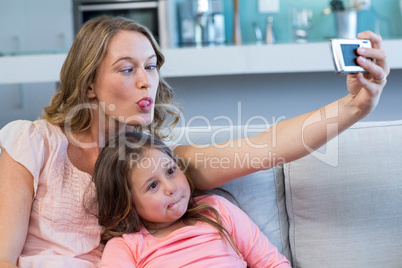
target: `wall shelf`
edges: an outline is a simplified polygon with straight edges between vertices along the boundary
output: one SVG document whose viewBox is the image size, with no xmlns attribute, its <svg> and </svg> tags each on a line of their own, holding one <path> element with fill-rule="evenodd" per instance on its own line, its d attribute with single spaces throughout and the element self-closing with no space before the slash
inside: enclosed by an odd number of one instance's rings
<svg viewBox="0 0 402 268">
<path fill-rule="evenodd" d="M 320 43 L 294 44 L 258 45 L 228 46 L 215 47 L 193 48 L 165 49 L 166 62 L 161 73 L 166 77 L 182 77 L 203 76 L 249 74 L 276 73 L 313 72 L 321 72 L 334 71 L 327 41 Z M 67 54 L 45 54 L 43 55 L 25 55 L 0 57 L 0 84 L 32 83 L 43 82 L 57 82 L 59 78 L 59 72 Z M 399 50 L 402 46 L 402 39 L 395 40 L 383 40 L 383 47 L 386 51 L 391 69 L 402 69 L 402 54 Z"/>
</svg>

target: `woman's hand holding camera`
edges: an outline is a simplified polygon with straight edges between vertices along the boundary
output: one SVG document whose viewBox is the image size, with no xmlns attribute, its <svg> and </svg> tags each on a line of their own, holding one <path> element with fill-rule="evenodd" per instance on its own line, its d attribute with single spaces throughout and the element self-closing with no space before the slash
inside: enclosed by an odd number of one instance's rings
<svg viewBox="0 0 402 268">
<path fill-rule="evenodd" d="M 372 48 L 360 48 L 356 51 L 359 55 L 356 62 L 369 73 L 349 74 L 347 80 L 347 85 L 350 95 L 353 99 L 353 103 L 358 110 L 359 115 L 364 117 L 374 110 L 378 102 L 383 89 L 387 81 L 387 77 L 390 73 L 390 69 L 387 63 L 385 51 L 381 48 L 382 37 L 370 31 L 366 31 L 358 34 L 358 38 L 365 39 L 371 40 Z M 373 60 L 366 59 L 368 58 Z"/>
</svg>

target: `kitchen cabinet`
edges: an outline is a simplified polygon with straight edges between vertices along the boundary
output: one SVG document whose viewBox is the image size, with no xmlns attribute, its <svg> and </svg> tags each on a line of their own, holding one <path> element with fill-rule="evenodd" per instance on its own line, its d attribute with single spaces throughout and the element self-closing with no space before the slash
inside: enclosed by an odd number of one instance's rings
<svg viewBox="0 0 402 268">
<path fill-rule="evenodd" d="M 43 77 L 52 76 L 53 65 L 45 66 L 40 64 L 46 53 L 54 53 L 67 52 L 72 43 L 73 38 L 72 7 L 71 0 L 0 0 L 0 47 L 0 82 L 0 127 L 11 120 L 20 119 L 34 120 L 42 112 L 42 108 L 49 104 L 49 98 L 56 90 L 55 80 Z M 35 57 L 26 59 L 26 55 L 42 53 L 37 62 Z M 55 67 L 54 73 L 59 74 L 61 64 Z M 32 79 L 37 73 L 41 73 L 37 79 Z M 51 80 L 51 83 L 40 83 Z M 12 74 L 9 80 L 10 72 Z"/>
<path fill-rule="evenodd" d="M 0 28 L 0 54 L 7 54 L 12 53 L 14 54 L 35 52 L 38 53 L 39 51 L 51 53 L 58 52 L 66 52 L 71 45 L 73 38 L 72 11 L 72 5 L 70 0 L 37 0 L 33 1 L 29 0 L 19 0 L 7 1 L 7 4 L 2 0 L 0 6 L 4 6 L 0 12 L 0 24 L 9 26 Z"/>
</svg>

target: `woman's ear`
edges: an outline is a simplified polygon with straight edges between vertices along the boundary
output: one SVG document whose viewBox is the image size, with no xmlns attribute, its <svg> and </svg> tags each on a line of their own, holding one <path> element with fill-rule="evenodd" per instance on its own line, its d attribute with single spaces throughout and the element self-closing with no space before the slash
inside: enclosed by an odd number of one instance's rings
<svg viewBox="0 0 402 268">
<path fill-rule="evenodd" d="M 90 99 L 96 98 L 96 95 L 94 90 L 93 89 L 93 84 L 92 84 L 88 87 L 87 92 L 87 97 Z"/>
</svg>

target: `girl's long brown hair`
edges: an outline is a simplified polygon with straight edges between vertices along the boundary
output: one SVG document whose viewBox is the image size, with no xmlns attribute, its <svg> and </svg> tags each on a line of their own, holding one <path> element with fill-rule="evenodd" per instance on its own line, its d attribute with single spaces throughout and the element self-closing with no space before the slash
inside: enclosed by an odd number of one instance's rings
<svg viewBox="0 0 402 268">
<path fill-rule="evenodd" d="M 85 105 L 90 103 L 89 98 L 87 96 L 87 91 L 95 76 L 97 69 L 101 63 L 105 56 L 109 42 L 117 33 L 124 30 L 139 32 L 148 38 L 157 56 L 157 68 L 158 73 L 164 63 L 164 57 L 160 48 L 149 29 L 131 20 L 120 17 L 101 16 L 92 19 L 86 22 L 77 34 L 70 50 L 60 72 L 60 81 L 58 90 L 52 98 L 49 106 L 45 108 L 42 118 L 53 124 L 63 127 L 65 125 L 74 132 L 80 132 L 88 129 L 92 123 L 92 109 Z M 180 108 L 173 100 L 173 92 L 171 88 L 159 73 L 160 79 L 155 104 L 154 120 L 149 126 L 141 127 L 137 127 L 136 131 L 146 131 L 161 139 L 165 138 L 171 133 L 166 131 L 166 127 L 171 128 L 178 122 L 180 114 Z"/>
<path fill-rule="evenodd" d="M 191 180 L 188 176 L 185 168 L 180 160 L 164 143 L 148 134 L 140 133 L 127 132 L 108 142 L 110 143 L 103 149 L 95 165 L 95 170 L 92 178 L 95 184 L 98 203 L 98 215 L 99 223 L 104 229 L 101 239 L 104 244 L 113 237 L 129 233 L 139 232 L 142 227 L 144 227 L 144 223 L 134 209 L 133 199 L 130 190 L 129 174 L 131 169 L 136 167 L 135 162 L 133 165 L 133 159 L 138 160 L 146 149 L 157 149 L 171 157 L 184 173 L 190 186 L 191 194 L 187 211 L 182 218 L 185 224 L 189 224 L 195 220 L 208 223 L 217 229 L 222 238 L 229 243 L 239 256 L 241 256 L 237 247 L 230 233 L 223 225 L 219 214 L 217 210 L 211 206 L 206 204 L 197 204 L 194 197 L 206 194 L 195 189 Z"/>
</svg>

